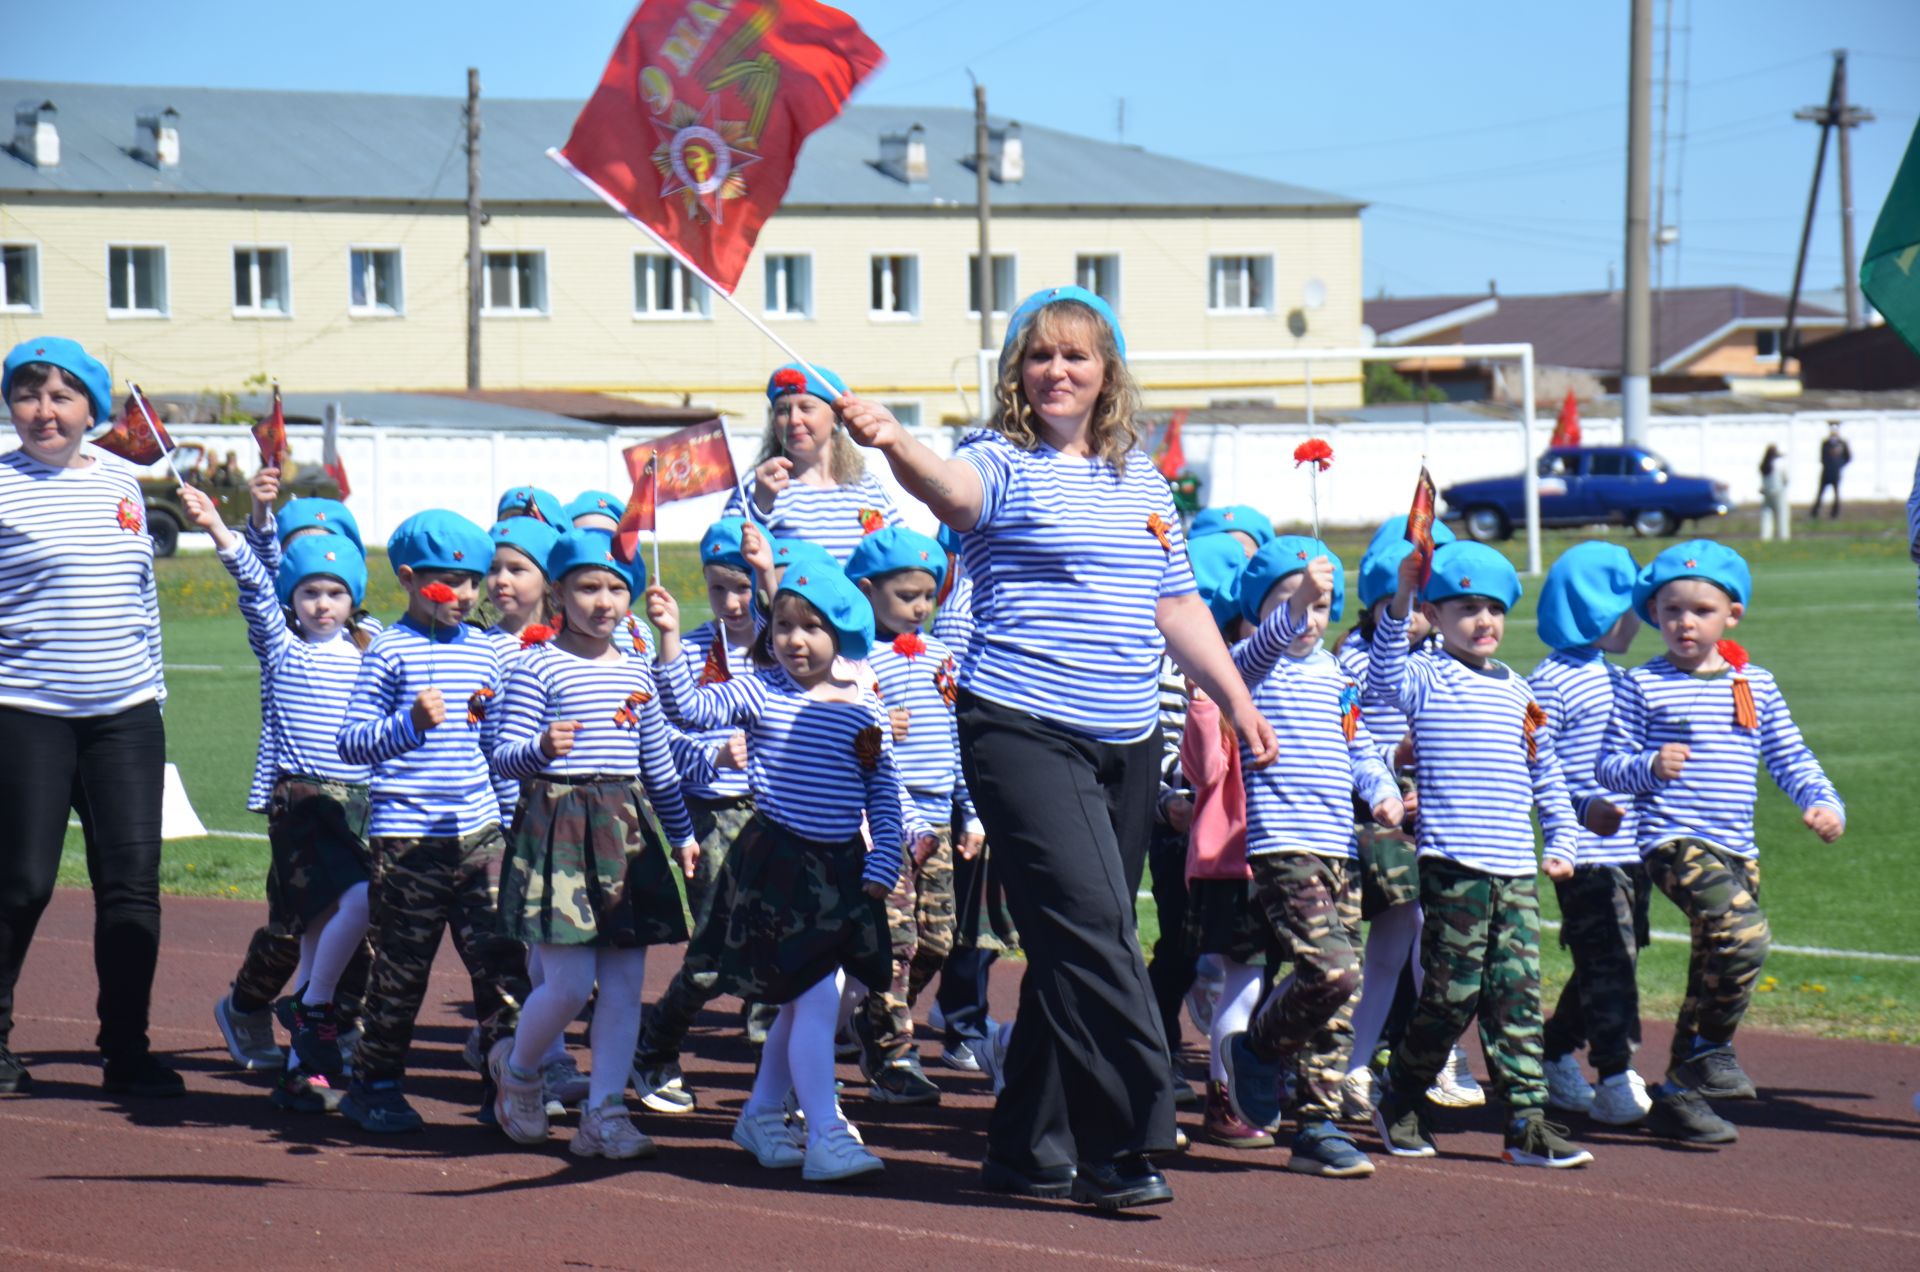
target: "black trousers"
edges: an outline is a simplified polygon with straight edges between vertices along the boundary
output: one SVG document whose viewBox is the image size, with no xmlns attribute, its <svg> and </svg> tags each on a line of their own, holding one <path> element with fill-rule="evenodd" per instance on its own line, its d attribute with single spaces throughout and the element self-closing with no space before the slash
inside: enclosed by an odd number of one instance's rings
<svg viewBox="0 0 1920 1272">
<path fill-rule="evenodd" d="M 1018 935 L 1006 905 L 1005 889 L 992 857 L 991 843 L 970 860 L 954 853 L 955 926 L 954 945 L 941 969 L 935 998 L 945 1022 L 945 1046 L 983 1040 L 989 1015 L 988 990 L 990 971 L 999 956 L 998 949 L 980 945 L 980 936 L 988 931 L 1004 945 L 1017 946 Z M 953 826 L 965 824 L 956 807 Z"/>
<path fill-rule="evenodd" d="M 15 990 L 36 928 L 55 887 L 69 811 L 79 814 L 95 901 L 94 956 L 98 985 L 99 1048 L 109 1057 L 135 1056 L 147 1050 L 150 999 L 160 936 L 159 870 L 165 753 L 164 729 L 158 705 L 150 702 L 107 717 L 70 718 L 0 707 L 0 894 L 0 1046 L 11 1039 Z"/>
<path fill-rule="evenodd" d="M 1826 491 L 1831 488 L 1833 496 L 1830 519 L 1838 518 L 1840 511 L 1840 476 L 1838 472 L 1828 472 L 1823 470 L 1810 516 L 1817 517 Z"/>
<path fill-rule="evenodd" d="M 1134 927 L 1134 863 L 1143 862 L 1157 784 L 1158 737 L 1129 745 L 1105 744 L 962 692 L 957 719 L 966 772 L 1027 958 L 1018 1016 L 1005 1060 L 1006 1085 L 990 1120 L 988 1157 L 1017 1169 L 1046 1169 L 1174 1148 L 1175 1127 L 1169 1055 Z"/>
<path fill-rule="evenodd" d="M 1159 927 L 1148 971 L 1169 1049 L 1177 1054 L 1182 1038 L 1180 1012 L 1185 996 L 1195 981 L 1195 958 L 1189 951 L 1186 932 L 1188 896 L 1186 880 L 1187 836 L 1155 821 L 1151 828 L 1148 858 L 1152 873 L 1151 889 Z"/>
</svg>

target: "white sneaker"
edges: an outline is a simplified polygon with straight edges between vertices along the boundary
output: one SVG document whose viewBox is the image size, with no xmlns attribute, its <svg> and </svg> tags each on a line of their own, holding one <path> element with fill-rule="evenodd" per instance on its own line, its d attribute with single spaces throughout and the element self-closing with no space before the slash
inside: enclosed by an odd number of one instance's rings
<svg viewBox="0 0 1920 1272">
<path fill-rule="evenodd" d="M 1575 1056 L 1570 1053 L 1546 1062 L 1543 1066 L 1547 1085 L 1547 1105 L 1553 1109 L 1577 1113 L 1588 1113 L 1594 1106 L 1596 1095 L 1595 1089 L 1586 1079 Z M 1642 1108 L 1641 1115 L 1648 1111 Z"/>
<path fill-rule="evenodd" d="M 1342 1121 L 1364 1123 L 1370 1120 L 1374 1105 L 1377 1078 L 1370 1066 L 1347 1072 L 1342 1084 Z"/>
<path fill-rule="evenodd" d="M 1427 1093 L 1429 1101 L 1442 1107 L 1459 1108 L 1478 1107 L 1486 1103 L 1486 1094 L 1471 1072 L 1464 1048 L 1457 1044 L 1452 1050 L 1446 1063 Z"/>
<path fill-rule="evenodd" d="M 1593 1120 L 1606 1124 L 1620 1126 L 1635 1124 L 1647 1117 L 1653 1107 L 1643 1079 L 1636 1072 L 1629 1068 L 1624 1072 L 1605 1079 L 1599 1085 L 1588 1113 Z"/>
<path fill-rule="evenodd" d="M 802 1147 L 794 1142 L 784 1116 L 776 1112 L 750 1114 L 743 1109 L 733 1128 L 731 1137 L 733 1142 L 753 1154 L 761 1167 L 772 1169 L 800 1168 L 808 1156 Z"/>
<path fill-rule="evenodd" d="M 802 1178 L 810 1182 L 834 1182 L 850 1180 L 878 1173 L 884 1170 L 884 1163 L 852 1136 L 847 1123 L 841 1122 L 826 1128 L 823 1134 L 813 1139 L 805 1151 Z"/>
<path fill-rule="evenodd" d="M 545 1106 L 542 1080 L 537 1073 L 523 1079 L 513 1073 L 509 1061 L 515 1039 L 508 1037 L 498 1039 L 488 1056 L 487 1071 L 495 1086 L 494 1114 L 500 1128 L 511 1140 L 524 1145 L 540 1145 L 549 1138 L 549 1120 Z"/>
<path fill-rule="evenodd" d="M 790 1089 L 784 1101 L 783 1109 L 790 1135 L 797 1146 L 804 1150 L 808 1142 L 806 1116 L 798 1101 L 797 1092 Z M 837 1095 L 835 1101 L 835 1115 L 857 1142 L 864 1144 L 864 1138 L 858 1127 L 846 1115 Z"/>
<path fill-rule="evenodd" d="M 601 1107 L 585 1109 L 581 1115 L 579 1128 L 569 1145 L 570 1154 L 582 1157 L 601 1157 L 612 1160 L 628 1160 L 653 1157 L 658 1150 L 652 1140 L 634 1126 L 629 1112 L 620 1096 L 609 1096 Z"/>
</svg>

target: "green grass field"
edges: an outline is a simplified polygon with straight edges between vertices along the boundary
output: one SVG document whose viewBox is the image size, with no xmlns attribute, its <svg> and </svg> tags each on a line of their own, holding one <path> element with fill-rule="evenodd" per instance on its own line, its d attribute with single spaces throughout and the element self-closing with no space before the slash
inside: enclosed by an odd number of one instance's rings
<svg viewBox="0 0 1920 1272">
<path fill-rule="evenodd" d="M 1775 673 L 1802 728 L 1849 804 L 1848 833 L 1828 847 L 1799 825 L 1797 810 L 1762 777 L 1759 819 L 1764 868 L 1763 897 L 1777 944 L 1878 953 L 1906 961 L 1774 953 L 1750 1020 L 1759 1026 L 1920 1043 L 1920 883 L 1909 861 L 1907 783 L 1916 781 L 1911 692 L 1920 682 L 1920 623 L 1916 623 L 1914 567 L 1906 560 L 1904 525 L 1897 509 L 1857 509 L 1782 546 L 1735 538 L 1754 566 L 1756 594 L 1751 616 L 1737 634 L 1755 660 Z M 167 715 L 170 758 L 179 766 L 197 812 L 209 830 L 264 835 L 264 819 L 244 809 L 257 732 L 257 676 L 225 572 L 211 556 L 196 553 L 160 564 L 170 700 Z M 260 897 L 267 848 L 263 840 L 216 835 L 166 844 L 162 878 L 169 892 Z M 1684 976 L 1685 945 L 1659 941 L 1644 955 L 1642 985 L 1649 1012 L 1666 1013 L 1675 1008 Z M 692 548 L 667 548 L 663 570 L 691 625 L 707 617 Z M 1509 618 L 1505 656 L 1525 672 L 1544 652 L 1534 636 L 1530 594 Z M 398 613 L 401 599 L 382 560 L 375 559 L 369 606 L 384 618 Z M 1549 934 L 1544 960 L 1550 996 L 1565 976 L 1568 964 Z M 86 883 L 77 830 L 70 833 L 62 883 Z M 1669 933 L 1682 932 L 1677 910 L 1656 897 L 1653 926 Z M 1330 534 L 1331 545 L 1354 567 L 1364 535 Z M 1651 657 L 1660 650 L 1657 634 L 1643 631 L 1630 661 Z M 1583 535 L 1549 534 L 1547 560 Z M 1141 909 L 1142 936 L 1150 942 L 1157 927 L 1150 903 Z M 1627 541 L 1642 561 L 1659 545 Z M 1733 518 L 1718 531 L 1737 537 L 1747 526 Z M 1549 918 L 1554 917 L 1551 889 L 1542 887 Z"/>
</svg>

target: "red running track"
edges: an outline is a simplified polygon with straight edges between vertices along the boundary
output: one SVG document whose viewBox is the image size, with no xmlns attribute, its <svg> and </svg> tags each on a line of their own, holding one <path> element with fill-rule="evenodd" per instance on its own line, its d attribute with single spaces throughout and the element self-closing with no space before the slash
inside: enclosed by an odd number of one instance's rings
<svg viewBox="0 0 1920 1272">
<path fill-rule="evenodd" d="M 1740 1051 L 1764 1098 L 1723 1110 L 1742 1129 L 1741 1143 L 1719 1153 L 1662 1146 L 1636 1133 L 1576 1127 L 1599 1160 L 1581 1172 L 1524 1171 L 1500 1164 L 1497 1118 L 1483 1109 L 1443 1121 L 1439 1159 L 1406 1163 L 1383 1156 L 1372 1180 L 1326 1181 L 1287 1174 L 1284 1149 L 1247 1153 L 1202 1146 L 1165 1163 L 1177 1201 L 1116 1219 L 1063 1203 L 1004 1199 L 976 1188 L 988 1103 L 981 1078 L 929 1066 L 948 1096 L 938 1109 L 901 1109 L 867 1102 L 854 1067 L 843 1067 L 847 1110 L 888 1165 L 877 1184 L 831 1188 L 760 1169 L 726 1138 L 750 1079 L 750 1058 L 729 999 L 703 1018 L 686 1061 L 703 1103 L 694 1115 L 638 1117 L 661 1151 L 651 1164 L 578 1163 L 564 1151 L 565 1126 L 546 1151 L 524 1150 L 470 1119 L 480 1082 L 460 1064 L 465 978 L 443 948 L 417 1042 L 410 1090 L 431 1127 L 424 1135 L 375 1139 L 336 1117 L 301 1118 L 272 1109 L 262 1080 L 233 1070 L 210 1015 L 263 908 L 252 903 L 169 897 L 154 1016 L 154 1043 L 183 1067 L 191 1090 L 183 1101 L 118 1102 L 101 1095 L 94 1056 L 89 896 L 63 889 L 44 919 L 21 985 L 14 1045 L 34 1067 L 37 1095 L 0 1099 L 0 1268 L 252 1270 L 285 1267 L 732 1269 L 1108 1268 L 1559 1269 L 1610 1267 L 1920 1269 L 1920 1123 L 1911 1104 L 1920 1052 L 1892 1046 L 1743 1034 Z M 1017 990 L 1018 964 L 1001 966 L 993 998 L 1008 1013 Z M 650 996 L 670 977 L 678 951 L 662 952 L 649 970 Z M 1663 1026 L 1648 1025 L 1651 1054 L 1664 1050 Z"/>
</svg>

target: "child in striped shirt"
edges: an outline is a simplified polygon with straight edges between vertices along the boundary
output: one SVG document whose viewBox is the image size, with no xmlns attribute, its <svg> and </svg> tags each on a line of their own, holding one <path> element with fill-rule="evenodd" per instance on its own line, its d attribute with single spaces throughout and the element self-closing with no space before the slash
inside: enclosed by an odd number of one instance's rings
<svg viewBox="0 0 1920 1272">
<path fill-rule="evenodd" d="M 1753 1099 L 1755 1088 L 1734 1056 L 1732 1041 L 1766 957 L 1770 936 L 1758 901 L 1758 847 L 1754 839 L 1755 771 L 1760 762 L 1802 813 L 1802 822 L 1828 844 L 1845 830 L 1845 805 L 1795 724 L 1772 673 L 1749 663 L 1742 648 L 1722 636 L 1741 621 L 1752 592 L 1751 572 L 1738 552 L 1712 541 L 1694 540 L 1668 547 L 1643 572 L 1632 593 L 1636 614 L 1658 628 L 1668 652 L 1627 674 L 1596 770 L 1601 785 L 1636 795 L 1639 848 L 1651 881 L 1688 915 L 1693 941 L 1685 999 L 1677 1022 L 1665 1080 L 1654 1092 L 1649 1128 L 1662 1137 L 1707 1144 L 1733 1142 L 1738 1133 L 1707 1104 L 1708 1098 Z"/>
<path fill-rule="evenodd" d="M 488 710 L 502 687 L 498 647 L 464 623 L 494 549 L 488 534 L 455 513 L 433 510 L 410 517 L 392 532 L 387 551 L 409 603 L 404 617 L 369 644 L 339 737 L 342 758 L 372 767 L 370 833 L 380 881 L 374 912 L 375 951 L 354 1078 L 339 1111 L 370 1133 L 419 1130 L 423 1122 L 405 1099 L 402 1086 L 408 1049 L 442 929 L 451 923 L 471 977 L 485 1044 L 509 1033 L 526 990 L 524 947 L 500 933 L 495 904 L 504 843 L 486 761 L 497 720 Z"/>
<path fill-rule="evenodd" d="M 262 751 L 275 759 L 268 814 L 272 862 L 267 879 L 289 934 L 299 941 L 302 970 L 292 1005 L 291 1044 L 271 1098 L 278 1108 L 313 1114 L 335 1108 L 344 1092 L 344 1065 L 333 998 L 343 972 L 364 943 L 368 925 L 368 769 L 341 758 L 337 738 L 370 636 L 355 626 L 351 615 L 365 597 L 366 567 L 357 544 L 338 534 L 311 535 L 290 543 L 274 577 L 242 539 L 226 527 L 212 498 L 191 486 L 180 489 L 188 519 L 211 535 L 222 563 L 234 577 L 263 685 Z"/>
<path fill-rule="evenodd" d="M 1561 912 L 1560 941 L 1572 958 L 1573 970 L 1544 1029 L 1544 1066 L 1550 1107 L 1584 1114 L 1606 1125 L 1625 1125 L 1640 1121 L 1651 1108 L 1642 1082 L 1630 1065 L 1639 1036 L 1636 954 L 1649 939 L 1648 910 L 1651 888 L 1637 848 L 1633 797 L 1605 789 L 1594 772 L 1624 674 L 1606 658 L 1625 653 L 1641 625 L 1631 606 L 1638 568 L 1624 547 L 1596 541 L 1573 546 L 1555 562 L 1543 585 L 1536 613 L 1540 638 L 1554 651 L 1528 678 L 1541 707 L 1555 724 L 1557 754 L 1580 822 L 1572 877 L 1554 881 Z M 1585 1045 L 1600 1082 L 1589 1085 L 1573 1052 Z"/>
<path fill-rule="evenodd" d="M 964 784 L 954 710 L 956 659 L 946 644 L 920 633 L 946 575 L 945 553 L 937 541 L 905 527 L 888 527 L 866 537 L 849 556 L 847 572 L 873 606 L 877 637 L 868 657 L 889 722 L 895 755 L 910 800 L 933 833 L 916 852 L 886 901 L 894 968 L 889 986 L 875 986 L 854 1021 L 861 1048 L 860 1064 L 872 1097 L 884 1103 L 937 1104 L 941 1090 L 924 1074 L 913 1039 L 912 1007 L 951 953 L 954 936 L 954 855 L 975 856 L 985 838 Z"/>
<path fill-rule="evenodd" d="M 1370 675 L 1408 717 L 1420 800 L 1417 840 L 1424 921 L 1422 994 L 1380 1087 L 1374 1111 L 1375 1126 L 1392 1155 L 1434 1156 L 1427 1090 L 1469 1022 L 1478 1014 L 1482 1046 L 1508 1110 L 1503 1160 L 1514 1165 L 1559 1168 L 1587 1165 L 1592 1154 L 1575 1148 L 1544 1115 L 1535 840 L 1530 810 L 1537 811 L 1545 834 L 1549 877 L 1570 877 L 1577 842 L 1571 802 L 1555 757 L 1553 723 L 1545 718 L 1525 680 L 1496 660 L 1507 611 L 1521 594 L 1517 574 L 1502 555 L 1485 545 L 1458 541 L 1438 548 L 1424 589 L 1419 557 L 1410 553 L 1400 564 L 1395 594 L 1374 635 Z M 1438 651 L 1409 654 L 1407 624 L 1416 590 L 1442 645 Z"/>
<path fill-rule="evenodd" d="M 1337 1125 L 1344 1050 L 1330 1024 L 1359 981 L 1360 885 L 1352 824 L 1355 793 L 1380 825 L 1395 827 L 1405 815 L 1397 787 L 1360 715 L 1358 687 L 1321 646 L 1321 637 L 1344 605 L 1343 569 L 1318 541 L 1288 534 L 1267 543 L 1250 559 L 1238 583 L 1242 615 L 1258 626 L 1251 638 L 1233 647 L 1233 659 L 1263 716 L 1273 723 L 1280 744 L 1277 762 L 1261 770 L 1243 745 L 1241 758 L 1247 796 L 1247 853 L 1257 902 L 1293 959 L 1293 976 L 1258 1009 L 1246 1030 L 1227 1036 L 1223 1050 L 1229 1097 L 1238 1116 L 1252 1127 L 1272 1127 L 1283 1113 L 1282 1074 L 1289 1061 L 1296 1068 L 1295 1133 L 1288 1169 L 1332 1179 L 1372 1175 L 1373 1164 Z"/>
<path fill-rule="evenodd" d="M 633 569 L 616 559 L 609 533 L 577 529 L 558 536 L 542 570 L 552 578 L 553 610 L 561 620 L 557 634 L 529 627 L 526 647 L 509 673 L 492 761 L 496 772 L 525 783 L 503 873 L 500 902 L 503 930 L 538 952 L 543 974 L 524 1004 L 514 1038 L 498 1040 L 487 1057 L 498 1125 L 521 1144 L 545 1143 L 549 1128 L 543 1072 L 556 1045 L 598 984 L 600 991 L 592 1024 L 593 1076 L 571 1153 L 620 1159 L 652 1156 L 653 1143 L 633 1126 L 623 1101 L 630 1059 L 638 1038 L 646 946 L 685 940 L 688 931 L 678 889 L 658 844 L 649 840 L 649 808 L 676 846 L 675 861 L 690 876 L 697 851 L 647 653 L 628 648 L 620 638 L 632 595 Z"/>
<path fill-rule="evenodd" d="M 701 728 L 740 727 L 748 739 L 748 772 L 757 811 L 735 846 L 724 887 L 688 952 L 688 964 L 715 970 L 720 991 L 782 1005 L 766 1040 L 752 1094 L 734 1127 L 733 1139 L 769 1168 L 799 1167 L 808 1181 L 838 1181 L 878 1172 L 884 1164 L 865 1149 L 834 1097 L 834 1040 L 842 994 L 842 970 L 866 986 L 885 984 L 891 975 L 883 902 L 904 869 L 904 793 L 880 701 L 850 679 L 848 661 L 867 657 L 874 633 L 872 607 L 836 565 L 812 560 L 787 567 L 773 600 L 770 623 L 755 640 L 752 672 L 697 688 L 678 656 L 678 609 L 669 593 L 657 586 L 649 591 L 649 616 L 661 632 L 658 674 L 684 717 Z M 783 1114 L 788 1091 L 795 1093 L 807 1128 L 804 1148 Z M 916 851 L 929 832 L 914 827 Z M 863 815 L 872 847 L 862 838 Z"/>
</svg>

